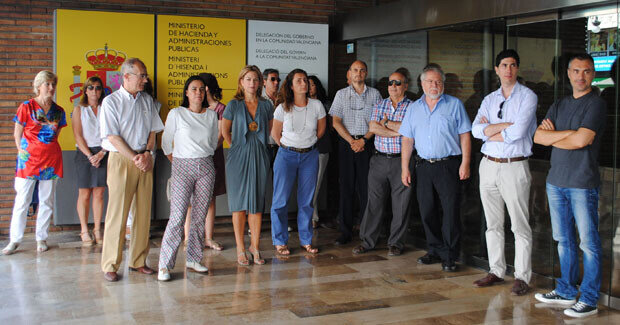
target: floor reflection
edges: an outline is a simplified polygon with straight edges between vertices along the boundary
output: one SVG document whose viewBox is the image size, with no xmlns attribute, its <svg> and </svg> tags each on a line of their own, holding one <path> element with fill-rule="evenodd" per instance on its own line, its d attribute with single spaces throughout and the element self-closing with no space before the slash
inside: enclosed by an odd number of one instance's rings
<svg viewBox="0 0 620 325">
<path fill-rule="evenodd" d="M 125 263 L 120 270 L 121 280 L 115 283 L 104 282 L 100 269 L 101 247 L 81 248 L 77 232 L 53 233 L 49 241 L 51 250 L 42 254 L 36 254 L 32 236 L 28 237 L 16 255 L 0 257 L 0 324 L 41 323 L 202 323 L 206 322 L 229 323 L 296 323 L 355 324 L 359 323 L 482 324 L 556 324 L 576 322 L 562 314 L 562 309 L 537 304 L 532 294 L 550 289 L 535 287 L 531 295 L 516 297 L 509 295 L 513 280 L 508 277 L 505 285 L 486 288 L 472 288 L 472 282 L 484 275 L 483 271 L 465 266 L 453 273 L 443 273 L 438 265 L 424 266 L 415 262 L 425 251 L 410 247 L 400 257 L 388 257 L 385 245 L 364 255 L 355 256 L 350 253 L 356 242 L 338 248 L 331 244 L 338 234 L 334 231 L 322 229 L 315 234 L 321 254 L 311 255 L 300 249 L 295 235 L 291 236 L 290 248 L 294 248 L 290 256 L 276 256 L 270 241 L 269 231 L 264 232 L 261 251 L 268 264 L 244 266 L 237 265 L 233 237 L 224 235 L 232 230 L 223 224 L 215 235 L 227 248 L 223 251 L 205 250 L 203 263 L 210 269 L 207 274 L 190 273 L 184 268 L 185 253 L 179 252 L 176 267 L 171 273 L 172 281 L 163 283 L 156 280 L 156 276 L 145 276 L 128 270 Z M 620 312 L 602 307 L 598 315 L 578 323 L 620 323 Z M 157 266 L 161 236 L 155 234 L 147 261 L 150 266 Z"/>
</svg>

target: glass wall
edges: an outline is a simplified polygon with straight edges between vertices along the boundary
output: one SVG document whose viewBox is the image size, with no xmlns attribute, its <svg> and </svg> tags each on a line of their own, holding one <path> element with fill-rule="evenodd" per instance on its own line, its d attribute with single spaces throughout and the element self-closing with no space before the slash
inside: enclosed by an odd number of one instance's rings
<svg viewBox="0 0 620 325">
<path fill-rule="evenodd" d="M 529 18 L 527 24 L 514 17 L 357 40 L 357 58 L 369 63 L 369 83 L 387 97 L 387 78 L 397 68 L 405 68 L 411 80 L 408 97 L 416 100 L 423 94 L 418 75 L 427 63 L 439 63 L 446 74 L 445 93 L 458 97 L 465 106 L 472 121 L 484 97 L 499 87 L 493 64 L 496 54 L 504 48 L 514 48 L 522 56 L 518 80 L 538 95 L 537 122 L 541 122 L 553 102 L 561 97 L 571 95 L 572 91 L 567 75 L 567 58 L 573 53 L 587 51 L 594 57 L 596 66 L 595 91 L 606 100 L 608 105 L 606 127 L 600 151 L 600 163 L 601 181 L 599 211 L 599 232 L 601 237 L 603 257 L 602 269 L 602 302 L 620 309 L 620 229 L 620 175 L 618 171 L 618 91 L 616 85 L 618 70 L 614 63 L 617 57 L 618 9 L 614 7 L 594 8 L 568 14 L 558 12 L 556 16 L 547 14 L 541 19 Z M 532 176 L 530 199 L 530 221 L 534 242 L 532 256 L 533 271 L 544 278 L 551 279 L 560 275 L 556 244 L 553 240 L 545 187 L 546 176 L 549 168 L 550 148 L 535 145 L 529 162 Z M 478 190 L 479 183 L 478 166 L 481 158 L 480 149 L 482 143 L 474 138 L 472 153 L 472 178 L 462 183 L 463 195 L 461 209 L 463 229 L 462 246 L 466 261 L 475 263 L 486 260 L 485 223 Z M 416 203 L 412 214 L 411 231 L 417 245 L 424 245 L 424 235 Z M 514 261 L 514 237 L 506 214 L 506 259 L 509 265 Z"/>
</svg>

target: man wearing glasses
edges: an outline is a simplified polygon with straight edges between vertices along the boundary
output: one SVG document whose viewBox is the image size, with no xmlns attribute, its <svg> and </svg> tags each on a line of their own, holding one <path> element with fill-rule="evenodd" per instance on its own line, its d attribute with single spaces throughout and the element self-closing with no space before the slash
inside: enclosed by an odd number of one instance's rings
<svg viewBox="0 0 620 325">
<path fill-rule="evenodd" d="M 146 265 L 146 260 L 149 250 L 149 237 L 153 178 L 152 171 L 154 161 L 153 154 L 155 133 L 162 131 L 164 127 L 151 96 L 143 92 L 148 76 L 144 63 L 136 58 L 129 58 L 121 67 L 123 83 L 119 90 L 106 97 L 102 102 L 100 116 L 100 125 L 103 149 L 109 151 L 107 180 L 109 195 L 106 218 L 101 265 L 106 281 L 117 281 L 125 238 L 125 227 L 132 200 L 135 194 L 136 212 L 133 219 L 130 246 L 129 269 L 145 274 L 152 274 L 153 270 Z"/>
<path fill-rule="evenodd" d="M 375 136 L 375 153 L 371 158 L 368 179 L 368 201 L 360 228 L 361 245 L 353 249 L 353 254 L 361 254 L 375 248 L 381 230 L 382 218 L 387 209 L 386 202 L 391 197 L 393 217 L 391 223 L 388 244 L 388 256 L 397 256 L 402 254 L 407 229 L 410 206 L 411 187 L 404 186 L 401 181 L 400 159 L 401 153 L 401 137 L 398 132 L 403 118 L 412 101 L 405 97 L 405 93 L 408 88 L 408 81 L 405 75 L 395 71 L 389 76 L 388 87 L 389 98 L 385 99 L 374 106 L 369 124 L 369 129 Z"/>
<path fill-rule="evenodd" d="M 470 177 L 471 137 L 471 124 L 461 100 L 443 93 L 445 76 L 441 68 L 435 64 L 429 64 L 423 70 L 420 76 L 424 95 L 412 104 L 406 113 L 399 130 L 402 136 L 401 170 L 401 181 L 406 186 L 411 186 L 413 180 L 410 171 L 410 161 L 414 146 L 418 154 L 416 158 L 417 196 L 428 248 L 428 253 L 417 260 L 419 264 L 433 264 L 441 261 L 443 270 L 450 273 L 456 270 L 456 261 L 460 255 L 460 181 Z M 439 203 L 443 212 L 443 219 L 439 215 Z"/>
<path fill-rule="evenodd" d="M 529 222 L 529 202 L 531 179 L 528 157 L 532 155 L 533 136 L 536 129 L 537 96 L 531 90 L 517 82 L 520 60 L 516 51 L 509 49 L 500 52 L 495 59 L 495 71 L 500 80 L 501 87 L 485 97 L 473 122 L 472 131 L 474 137 L 484 141 L 481 151 L 483 155 L 479 168 L 480 182 L 480 194 L 487 224 L 486 239 L 490 270 L 488 275 L 472 283 L 477 287 L 485 287 L 504 282 L 506 267 L 504 248 L 505 242 L 504 225 L 505 205 L 508 211 L 515 239 L 514 284 L 511 291 L 512 295 L 523 295 L 528 291 L 532 270 L 531 262 L 532 234 Z"/>
<path fill-rule="evenodd" d="M 552 146 L 550 168 L 546 182 L 546 188 L 554 240 L 558 242 L 558 253 L 562 276 L 556 280 L 555 290 L 544 294 L 538 293 L 534 297 L 541 302 L 572 307 L 564 310 L 564 314 L 573 317 L 585 317 L 596 313 L 601 283 L 601 245 L 598 229 L 599 218 L 598 211 L 600 180 L 598 157 L 602 135 L 605 127 L 606 113 L 606 104 L 591 87 L 595 75 L 593 58 L 588 54 L 584 53 L 573 56 L 569 61 L 567 74 L 573 89 L 572 94 L 554 102 L 548 111 L 546 117 L 537 129 L 534 138 L 536 143 L 546 146 Z M 579 284 L 579 268 L 578 247 L 583 251 L 583 278 Z M 579 235 L 579 242 L 575 234 L 575 225 Z M 575 299 L 580 291 L 579 302 Z"/>
<path fill-rule="evenodd" d="M 352 63 L 347 74 L 351 84 L 347 87 L 339 90 L 336 94 L 329 113 L 333 118 L 333 127 L 340 136 L 338 157 L 339 163 L 340 202 L 339 223 L 340 237 L 335 241 L 335 245 L 342 245 L 351 241 L 353 228 L 353 203 L 355 190 L 357 190 L 360 214 L 364 213 L 366 207 L 368 190 L 368 175 L 369 163 L 372 147 L 370 141 L 373 134 L 369 129 L 368 125 L 373 107 L 382 100 L 379 90 L 364 85 L 367 75 L 367 64 L 359 60 Z"/>
</svg>

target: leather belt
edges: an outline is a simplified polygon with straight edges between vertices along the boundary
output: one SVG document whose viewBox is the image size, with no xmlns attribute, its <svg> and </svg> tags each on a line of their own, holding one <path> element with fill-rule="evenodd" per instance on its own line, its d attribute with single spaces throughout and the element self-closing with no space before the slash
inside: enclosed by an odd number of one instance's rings
<svg viewBox="0 0 620 325">
<path fill-rule="evenodd" d="M 357 140 L 362 138 L 365 136 L 363 135 L 350 135 L 354 138 L 353 139 Z"/>
<path fill-rule="evenodd" d="M 379 151 L 375 151 L 375 155 L 377 155 L 389 158 L 396 158 L 401 157 L 401 153 L 384 153 Z"/>
<path fill-rule="evenodd" d="M 523 157 L 504 158 L 497 158 L 489 156 L 485 154 L 484 157 L 489 160 L 492 161 L 499 163 L 507 163 L 521 161 L 526 160 L 529 158 L 527 157 L 521 156 Z"/>
<path fill-rule="evenodd" d="M 433 158 L 425 159 L 419 156 L 416 157 L 416 161 L 417 160 L 421 162 L 424 161 L 433 164 L 437 162 L 445 161 L 450 160 L 455 160 L 460 158 L 462 156 L 458 155 L 452 155 L 454 156 L 449 156 L 441 158 Z"/>
<path fill-rule="evenodd" d="M 312 145 L 311 147 L 305 148 L 301 148 L 289 147 L 282 144 L 279 146 L 285 149 L 299 153 L 306 153 L 311 151 L 315 149 L 316 147 L 316 145 Z"/>
</svg>

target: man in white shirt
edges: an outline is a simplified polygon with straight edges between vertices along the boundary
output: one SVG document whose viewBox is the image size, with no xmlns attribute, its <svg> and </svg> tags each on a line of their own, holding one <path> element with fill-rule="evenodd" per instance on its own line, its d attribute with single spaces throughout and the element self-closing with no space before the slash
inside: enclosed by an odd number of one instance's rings
<svg viewBox="0 0 620 325">
<path fill-rule="evenodd" d="M 483 156 L 479 169 L 481 199 L 483 206 L 487 225 L 486 236 L 490 270 L 487 276 L 474 282 L 475 287 L 484 287 L 503 282 L 506 271 L 506 264 L 504 250 L 504 204 L 508 210 L 515 239 L 515 281 L 511 293 L 515 295 L 522 295 L 528 292 L 532 269 L 531 264 L 532 232 L 529 223 L 529 200 L 531 181 L 528 158 L 532 153 L 533 136 L 536 130 L 536 119 L 537 97 L 534 92 L 517 82 L 517 76 L 520 60 L 516 51 L 509 49 L 501 52 L 496 56 L 495 71 L 501 81 L 501 87 L 485 97 L 473 123 L 472 130 L 473 136 L 484 141 L 481 151 Z"/>
<path fill-rule="evenodd" d="M 132 200 L 135 194 L 136 211 L 131 232 L 129 269 L 145 274 L 151 274 L 155 272 L 145 264 L 149 249 L 149 236 L 153 177 L 152 172 L 154 160 L 153 155 L 155 133 L 162 131 L 164 126 L 150 96 L 142 92 L 148 76 L 144 63 L 136 58 L 131 58 L 124 62 L 121 68 L 123 83 L 120 89 L 105 98 L 101 106 L 100 125 L 103 148 L 111 153 L 108 159 L 108 175 L 107 182 L 109 194 L 106 218 L 101 266 L 106 281 L 118 281 L 117 272 L 121 263 L 125 237 L 125 225 Z"/>
</svg>

